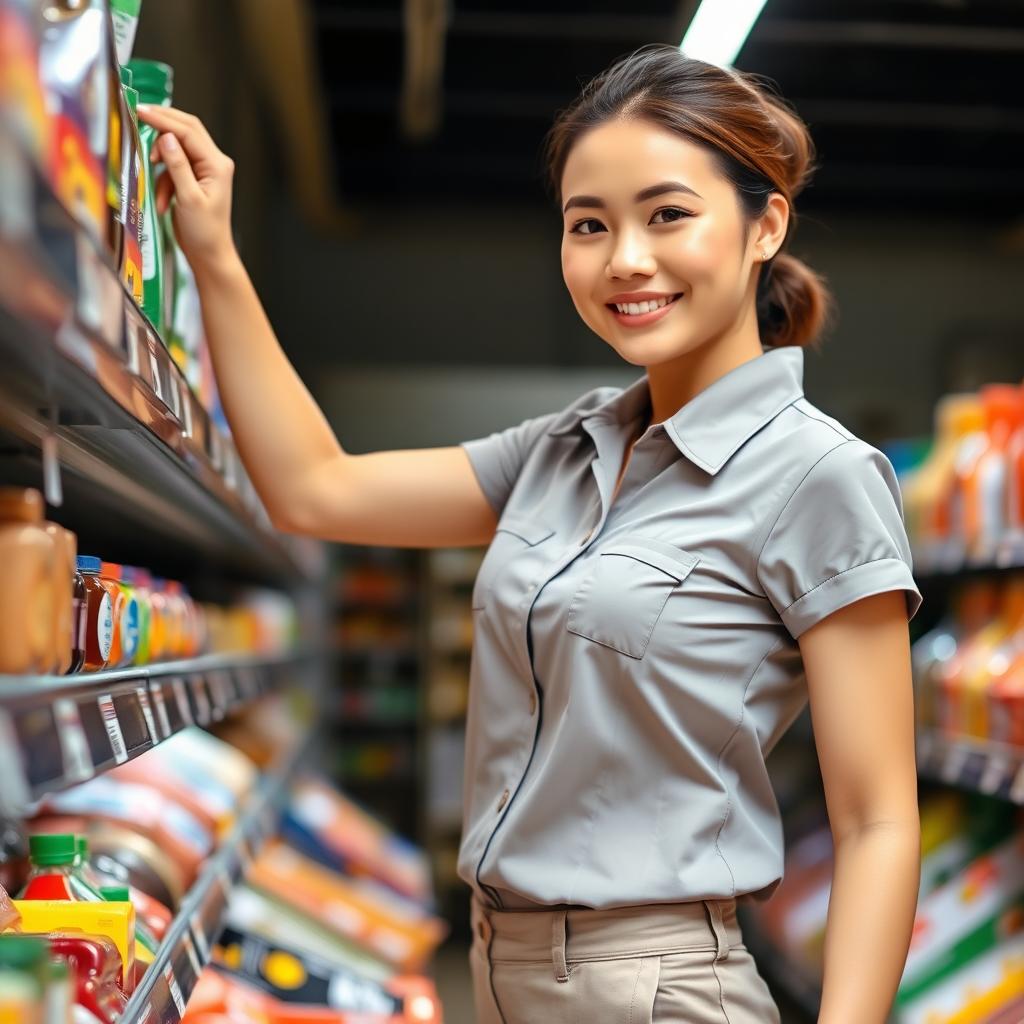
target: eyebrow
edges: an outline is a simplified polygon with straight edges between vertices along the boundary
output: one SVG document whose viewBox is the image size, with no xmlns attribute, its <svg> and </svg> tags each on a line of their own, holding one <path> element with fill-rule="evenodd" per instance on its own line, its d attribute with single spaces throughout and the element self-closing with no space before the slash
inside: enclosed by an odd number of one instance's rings
<svg viewBox="0 0 1024 1024">
<path fill-rule="evenodd" d="M 681 182 L 675 181 L 665 181 L 646 188 L 637 193 L 633 200 L 636 204 L 663 194 L 673 192 L 680 192 L 689 194 L 699 199 L 703 198 L 694 190 Z M 606 204 L 600 197 L 584 195 L 572 196 L 566 203 L 563 209 L 563 213 L 574 207 L 605 208 Z"/>
</svg>

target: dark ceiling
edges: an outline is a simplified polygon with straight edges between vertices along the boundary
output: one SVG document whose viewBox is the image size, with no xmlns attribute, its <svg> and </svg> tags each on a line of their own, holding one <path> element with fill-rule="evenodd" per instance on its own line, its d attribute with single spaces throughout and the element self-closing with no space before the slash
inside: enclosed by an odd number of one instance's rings
<svg viewBox="0 0 1024 1024">
<path fill-rule="evenodd" d="M 1008 218 L 1024 214 L 1024 0 L 769 0 L 735 63 L 738 69 L 770 77 L 808 123 L 818 149 L 820 170 L 801 198 L 801 209 L 857 210 L 964 218 Z M 544 201 L 539 156 L 541 141 L 555 111 L 572 101 L 581 83 L 630 50 L 649 42 L 678 43 L 698 3 L 663 0 L 504 0 L 459 0 L 448 5 L 439 131 L 430 141 L 404 141 L 399 125 L 404 33 L 402 0 L 312 0 L 318 55 L 341 201 L 501 197 L 507 201 Z"/>
</svg>

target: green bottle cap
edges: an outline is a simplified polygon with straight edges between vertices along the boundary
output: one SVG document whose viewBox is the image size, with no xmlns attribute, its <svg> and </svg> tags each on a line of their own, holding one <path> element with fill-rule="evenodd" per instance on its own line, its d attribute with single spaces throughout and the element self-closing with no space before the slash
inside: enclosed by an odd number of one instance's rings
<svg viewBox="0 0 1024 1024">
<path fill-rule="evenodd" d="M 83 836 L 76 836 L 76 851 L 78 855 L 83 861 L 88 860 L 89 854 L 89 846 L 87 837 Z"/>
<path fill-rule="evenodd" d="M 110 902 L 130 902 L 130 889 L 126 886 L 101 886 L 99 891 L 105 901 Z"/>
<path fill-rule="evenodd" d="M 0 935 L 0 968 L 28 970 L 38 967 L 41 961 L 49 957 L 49 947 L 47 942 L 41 938 L 17 935 Z"/>
<path fill-rule="evenodd" d="M 39 834 L 30 836 L 29 842 L 31 859 L 36 865 L 47 866 L 73 864 L 77 854 L 76 841 L 75 836 L 70 834 Z"/>
<path fill-rule="evenodd" d="M 132 73 L 132 85 L 138 92 L 140 101 L 148 103 L 159 104 L 169 103 L 173 93 L 173 69 L 165 63 L 149 60 L 133 59 L 126 65 Z"/>
</svg>

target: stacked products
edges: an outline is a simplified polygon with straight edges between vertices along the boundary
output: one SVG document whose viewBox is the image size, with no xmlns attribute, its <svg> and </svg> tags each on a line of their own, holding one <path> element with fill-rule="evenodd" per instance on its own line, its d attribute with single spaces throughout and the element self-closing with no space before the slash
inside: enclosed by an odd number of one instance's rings
<svg viewBox="0 0 1024 1024">
<path fill-rule="evenodd" d="M 55 194 L 118 269 L 124 285 L 181 368 L 194 392 L 221 429 L 228 432 L 206 348 L 196 284 L 191 268 L 176 243 L 170 209 L 158 210 L 155 183 L 164 168 L 150 160 L 157 132 L 137 119 L 137 104 L 171 105 L 174 71 L 165 63 L 131 58 L 141 0 L 85 0 L 44 4 L 31 0 L 0 0 L 0 122 L 30 155 Z"/>
<path fill-rule="evenodd" d="M 1024 750 L 1024 574 L 1013 573 L 1004 577 L 963 581 L 953 593 L 946 614 L 937 625 L 915 642 L 913 649 L 917 717 L 920 725 L 936 729 L 950 737 L 963 736 L 1013 745 Z"/>
<path fill-rule="evenodd" d="M 920 891 L 913 935 L 892 1018 L 893 1024 L 997 1024 L 1024 1019 L 1024 814 L 1011 804 L 980 796 L 948 791 L 921 800 L 922 857 Z M 833 869 L 832 844 L 826 824 L 792 844 L 788 852 L 785 877 L 770 902 L 757 909 L 758 930 L 782 953 L 795 972 L 820 984 L 826 921 Z"/>
<path fill-rule="evenodd" d="M 301 731 L 283 698 L 267 698 L 239 720 L 221 723 L 220 738 L 192 727 L 139 758 L 71 790 L 49 796 L 28 825 L 31 861 L 18 872 L 8 858 L 5 877 L 19 895 L 13 901 L 0 891 L 0 1021 L 40 1024 L 75 1022 L 114 1024 L 149 968 L 183 900 L 217 849 L 231 836 L 264 771 L 301 740 Z M 417 974 L 444 935 L 444 925 L 432 915 L 427 867 L 422 853 L 389 833 L 381 824 L 315 777 L 302 777 L 294 785 L 286 816 L 286 834 L 296 847 L 277 840 L 252 863 L 246 882 L 232 892 L 226 930 L 212 946 L 210 967 L 203 971 L 183 1019 L 200 1024 L 260 1021 L 384 1024 L 397 1021 L 441 1022 L 441 1011 L 432 982 Z"/>
<path fill-rule="evenodd" d="M 975 394 L 948 395 L 936 406 L 934 443 L 921 463 L 901 475 L 905 516 L 917 570 L 953 571 L 963 566 L 979 567 L 1024 565 L 1024 389 L 1012 384 L 990 384 Z"/>
<path fill-rule="evenodd" d="M 0 552 L 5 557 L 10 584 L 0 595 L 0 674 L 62 674 L 146 664 L 214 652 L 276 654 L 293 647 L 297 623 L 293 604 L 286 595 L 269 591 L 250 591 L 238 605 L 228 608 L 195 602 L 180 582 L 153 577 L 148 571 L 77 554 L 77 539 L 72 532 L 44 519 L 43 496 L 34 489 L 0 488 Z"/>
</svg>

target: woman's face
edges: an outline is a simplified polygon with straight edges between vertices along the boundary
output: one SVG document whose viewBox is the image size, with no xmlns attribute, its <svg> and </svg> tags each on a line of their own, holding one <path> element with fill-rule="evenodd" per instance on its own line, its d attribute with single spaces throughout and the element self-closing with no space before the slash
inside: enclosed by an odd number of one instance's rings
<svg viewBox="0 0 1024 1024">
<path fill-rule="evenodd" d="M 583 133 L 570 151 L 562 177 L 564 231 L 561 249 L 563 276 L 577 311 L 588 326 L 633 365 L 651 366 L 679 357 L 718 337 L 757 328 L 753 310 L 757 274 L 751 273 L 762 245 L 771 257 L 784 240 L 788 205 L 776 192 L 766 214 L 745 239 L 738 197 L 731 183 L 716 172 L 706 149 L 647 121 L 615 119 Z M 640 315 L 617 312 L 615 300 L 637 303 L 650 295 L 664 307 Z"/>
</svg>

